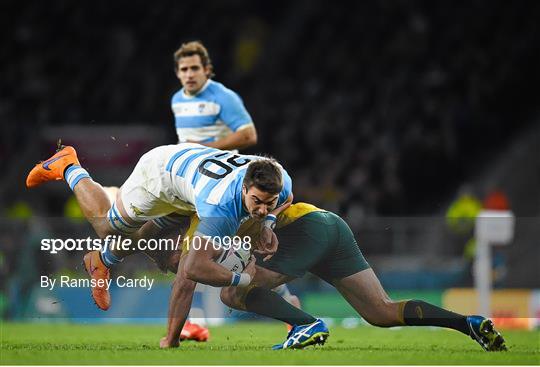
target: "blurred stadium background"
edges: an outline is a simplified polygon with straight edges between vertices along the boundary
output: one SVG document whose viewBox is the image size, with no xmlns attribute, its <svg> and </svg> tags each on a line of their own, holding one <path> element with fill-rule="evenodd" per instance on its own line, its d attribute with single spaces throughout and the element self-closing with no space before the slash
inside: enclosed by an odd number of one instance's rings
<svg viewBox="0 0 540 367">
<path fill-rule="evenodd" d="M 84 166 L 104 185 L 121 185 L 142 153 L 158 145 L 177 142 L 169 99 L 180 86 L 173 72 L 172 54 L 182 42 L 199 39 L 209 48 L 218 80 L 240 94 L 259 132 L 259 143 L 246 152 L 271 154 L 281 161 L 293 177 L 295 198 L 341 214 L 356 233 L 361 249 L 391 294 L 397 298 L 419 297 L 464 312 L 475 312 L 475 298 L 464 289 L 473 287 L 474 219 L 482 207 L 511 210 L 517 218 L 512 245 L 494 248 L 493 282 L 501 291 L 494 296 L 494 316 L 511 318 L 508 326 L 533 327 L 534 318 L 540 318 L 540 182 L 539 35 L 540 3 L 535 1 L 373 1 L 361 2 L 287 1 L 257 2 L 236 0 L 193 2 L 131 2 L 5 1 L 0 12 L 2 35 L 0 122 L 0 158 L 4 171 L 0 186 L 1 316 L 9 320 L 52 317 L 85 318 L 104 322 L 85 289 L 51 293 L 39 287 L 39 275 L 82 274 L 80 252 L 49 255 L 39 249 L 40 238 L 84 237 L 93 233 L 78 211 L 70 191 L 59 182 L 29 192 L 24 186 L 25 175 L 36 161 L 51 154 L 58 138 L 77 147 Z M 116 274 L 151 275 L 162 280 L 150 298 L 146 292 L 113 290 L 113 307 L 107 319 L 136 317 L 136 323 L 165 316 L 171 277 L 162 275 L 141 255 L 118 266 Z M 352 312 L 329 286 L 309 276 L 291 285 L 308 311 L 333 318 L 352 317 Z M 196 299 L 196 305 L 204 306 L 204 300 Z"/>
</svg>

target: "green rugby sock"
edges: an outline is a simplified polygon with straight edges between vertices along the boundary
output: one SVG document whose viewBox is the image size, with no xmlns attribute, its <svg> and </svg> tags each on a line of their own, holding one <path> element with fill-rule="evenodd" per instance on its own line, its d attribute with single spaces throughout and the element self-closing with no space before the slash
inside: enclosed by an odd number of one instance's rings
<svg viewBox="0 0 540 367">
<path fill-rule="evenodd" d="M 255 287 L 249 291 L 245 298 L 245 302 L 246 310 L 264 316 L 282 321 L 292 325 L 303 325 L 312 323 L 316 321 L 314 317 L 297 308 L 290 304 L 275 292 L 261 287 Z"/>
<path fill-rule="evenodd" d="M 403 320 L 406 325 L 411 326 L 430 326 L 445 327 L 457 330 L 469 336 L 470 332 L 466 319 L 466 316 L 461 315 L 441 308 L 423 301 L 417 300 L 404 301 L 403 312 Z"/>
</svg>

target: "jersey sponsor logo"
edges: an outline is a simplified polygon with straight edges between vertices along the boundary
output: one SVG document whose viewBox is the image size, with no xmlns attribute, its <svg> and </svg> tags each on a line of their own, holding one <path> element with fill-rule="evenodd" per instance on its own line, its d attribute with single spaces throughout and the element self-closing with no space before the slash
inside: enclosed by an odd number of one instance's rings
<svg viewBox="0 0 540 367">
<path fill-rule="evenodd" d="M 136 216 L 140 216 L 144 214 L 144 212 L 143 211 L 132 204 L 130 204 L 130 207 L 133 212 L 134 212 Z"/>
<path fill-rule="evenodd" d="M 423 319 L 424 317 L 422 309 L 420 306 L 416 306 L 415 309 L 416 314 L 419 319 Z"/>
<path fill-rule="evenodd" d="M 221 107 L 220 105 L 213 102 L 177 102 L 172 105 L 173 111 L 176 117 L 202 116 L 216 116 L 220 113 Z"/>
<path fill-rule="evenodd" d="M 232 131 L 219 120 L 215 120 L 215 124 L 207 126 L 189 127 L 184 127 L 187 123 L 184 121 L 180 121 L 176 129 L 178 136 L 183 139 L 200 142 L 211 141 L 215 140 L 226 135 Z"/>
<path fill-rule="evenodd" d="M 50 171 L 49 165 L 55 162 L 63 157 L 67 156 L 67 154 L 65 154 L 51 159 L 44 162 L 43 162 L 42 166 L 45 170 L 49 170 Z"/>
</svg>

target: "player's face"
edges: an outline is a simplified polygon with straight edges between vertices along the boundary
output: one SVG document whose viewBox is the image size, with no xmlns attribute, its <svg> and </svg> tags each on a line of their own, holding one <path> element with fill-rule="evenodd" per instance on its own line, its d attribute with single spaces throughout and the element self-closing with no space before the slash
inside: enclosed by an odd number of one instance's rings
<svg viewBox="0 0 540 367">
<path fill-rule="evenodd" d="M 277 205 L 279 194 L 270 194 L 260 190 L 253 186 L 248 189 L 244 185 L 243 190 L 243 197 L 244 205 L 251 217 L 258 219 L 264 219 L 268 213 L 275 209 Z"/>
<path fill-rule="evenodd" d="M 184 91 L 189 95 L 193 95 L 200 91 L 208 79 L 209 73 L 208 67 L 203 67 L 199 54 L 180 58 L 178 62 L 177 76 L 184 88 Z"/>
</svg>

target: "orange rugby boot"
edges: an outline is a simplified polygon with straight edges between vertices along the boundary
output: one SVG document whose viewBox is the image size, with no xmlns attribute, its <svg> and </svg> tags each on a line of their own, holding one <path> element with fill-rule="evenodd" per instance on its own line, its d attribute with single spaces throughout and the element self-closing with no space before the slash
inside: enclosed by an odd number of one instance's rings
<svg viewBox="0 0 540 367">
<path fill-rule="evenodd" d="M 200 342 L 206 342 L 209 337 L 209 330 L 206 328 L 194 323 L 192 323 L 187 319 L 186 322 L 181 332 L 180 337 L 180 341 L 189 340 L 194 340 Z"/>
<path fill-rule="evenodd" d="M 63 180 L 64 178 L 63 174 L 66 167 L 71 164 L 80 165 L 75 149 L 70 146 L 61 146 L 57 153 L 47 160 L 39 163 L 31 170 L 27 177 L 26 182 L 27 187 L 30 188 L 36 187 L 47 181 L 52 181 Z"/>
<path fill-rule="evenodd" d="M 107 288 L 107 282 L 110 278 L 109 268 L 102 262 L 99 251 L 91 251 L 86 254 L 83 259 L 85 268 L 88 273 L 95 284 L 92 287 L 92 297 L 99 308 L 103 310 L 109 309 L 111 303 L 110 294 Z"/>
</svg>

